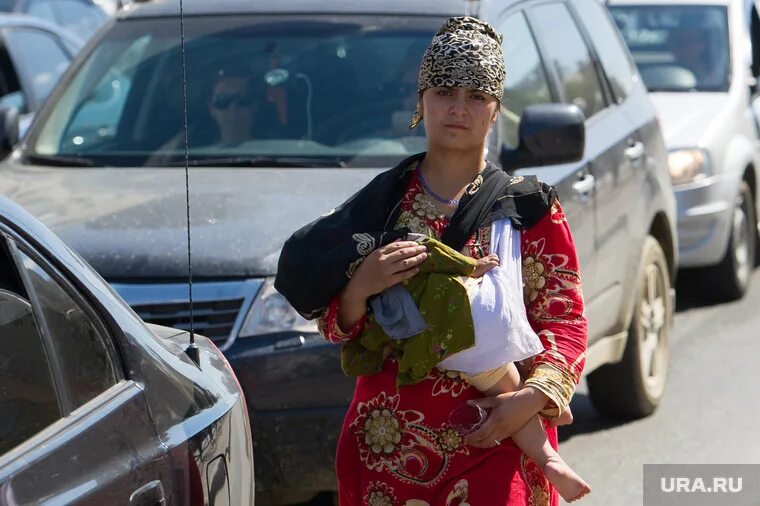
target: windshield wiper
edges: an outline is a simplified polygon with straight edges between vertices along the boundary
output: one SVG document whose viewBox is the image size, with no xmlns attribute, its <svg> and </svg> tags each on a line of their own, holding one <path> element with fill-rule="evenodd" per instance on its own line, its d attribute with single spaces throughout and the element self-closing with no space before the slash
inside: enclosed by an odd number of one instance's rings
<svg viewBox="0 0 760 506">
<path fill-rule="evenodd" d="M 89 158 L 67 155 L 50 155 L 28 154 L 23 157 L 23 161 L 35 165 L 44 165 L 62 167 L 102 167 L 106 165 L 100 164 Z"/>
<path fill-rule="evenodd" d="M 231 156 L 229 157 L 190 159 L 187 164 L 191 167 L 280 167 L 303 168 L 317 167 L 321 168 L 338 167 L 346 167 L 346 162 L 338 158 L 331 158 L 327 159 L 306 157 L 284 156 L 273 157 L 267 156 Z M 161 165 L 181 167 L 185 164 L 185 160 L 175 160 Z"/>
<path fill-rule="evenodd" d="M 661 87 L 649 87 L 648 86 L 647 91 L 651 93 L 654 92 L 687 92 L 691 90 L 688 88 Z"/>
</svg>

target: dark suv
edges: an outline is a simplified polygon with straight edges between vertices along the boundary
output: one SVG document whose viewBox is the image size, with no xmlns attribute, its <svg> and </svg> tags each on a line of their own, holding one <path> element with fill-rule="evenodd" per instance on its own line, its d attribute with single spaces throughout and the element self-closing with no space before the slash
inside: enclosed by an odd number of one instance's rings
<svg viewBox="0 0 760 506">
<path fill-rule="evenodd" d="M 508 79 L 501 117 L 488 143 L 488 159 L 515 173 L 537 173 L 546 182 L 557 185 L 575 237 L 582 265 L 590 335 L 587 369 L 592 400 L 603 412 L 644 417 L 655 409 L 663 393 L 667 371 L 668 337 L 673 307 L 671 283 L 678 260 L 674 234 L 674 205 L 663 139 L 649 99 L 620 36 L 603 5 L 596 0 L 479 2 L 462 0 L 359 2 L 186 0 L 185 39 L 194 288 L 197 331 L 212 337 L 230 360 L 247 395 L 254 425 L 258 500 L 285 502 L 334 488 L 334 452 L 341 421 L 353 392 L 353 381 L 341 374 L 337 348 L 324 343 L 312 322 L 301 319 L 271 285 L 282 243 L 294 230 L 340 203 L 380 172 L 425 147 L 424 132 L 407 130 L 416 100 L 416 73 L 422 53 L 445 17 L 468 14 L 489 20 L 503 34 Z M 66 74 L 20 146 L 0 169 L 0 190 L 26 206 L 89 261 L 147 321 L 185 329 L 188 323 L 185 217 L 183 98 L 178 2 L 155 1 L 124 11 Z M 584 154 L 579 162 L 566 162 L 579 152 Z"/>
</svg>

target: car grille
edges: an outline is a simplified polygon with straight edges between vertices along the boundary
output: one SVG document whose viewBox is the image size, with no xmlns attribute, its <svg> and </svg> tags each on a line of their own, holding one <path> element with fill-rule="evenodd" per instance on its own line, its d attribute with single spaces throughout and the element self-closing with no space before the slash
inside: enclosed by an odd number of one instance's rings
<svg viewBox="0 0 760 506">
<path fill-rule="evenodd" d="M 211 339 L 224 351 L 231 346 L 252 304 L 255 297 L 263 283 L 263 279 L 251 279 L 242 281 L 193 283 L 193 297 L 194 331 Z M 148 284 L 112 283 L 113 287 L 145 322 L 183 330 L 190 330 L 190 311 L 187 283 L 169 284 Z"/>
<path fill-rule="evenodd" d="M 237 298 L 238 299 L 201 302 L 194 302 L 193 327 L 195 332 L 210 338 L 217 344 L 224 343 L 229 339 L 243 303 L 245 299 Z M 189 303 L 154 303 L 156 304 L 136 305 L 132 306 L 136 312 L 145 322 L 190 331 L 190 308 Z"/>
</svg>

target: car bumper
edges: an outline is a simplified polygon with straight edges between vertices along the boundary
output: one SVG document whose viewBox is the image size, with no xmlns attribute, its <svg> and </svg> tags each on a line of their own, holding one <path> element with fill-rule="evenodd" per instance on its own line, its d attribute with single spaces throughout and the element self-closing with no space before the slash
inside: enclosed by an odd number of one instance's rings
<svg viewBox="0 0 760 506">
<path fill-rule="evenodd" d="M 677 222 L 679 249 L 679 267 L 685 268 L 694 267 L 703 267 L 718 264 L 725 254 L 730 230 L 730 220 L 738 182 L 738 178 L 729 176 L 714 176 L 698 183 L 673 187 L 677 205 Z"/>
<path fill-rule="evenodd" d="M 353 396 L 355 379 L 347 377 L 340 368 L 340 347 L 326 343 L 319 335 L 295 336 L 291 333 L 263 338 L 238 339 L 225 353 L 245 392 L 251 420 L 254 452 L 256 491 L 264 497 L 268 493 L 287 493 L 287 497 L 293 497 L 297 491 L 316 492 L 336 489 L 335 458 L 337 443 L 344 417 Z"/>
<path fill-rule="evenodd" d="M 336 490 L 335 455 L 341 427 L 347 408 L 348 407 L 262 412 L 251 412 L 254 440 L 255 479 L 257 492 L 304 491 L 321 491 Z"/>
</svg>

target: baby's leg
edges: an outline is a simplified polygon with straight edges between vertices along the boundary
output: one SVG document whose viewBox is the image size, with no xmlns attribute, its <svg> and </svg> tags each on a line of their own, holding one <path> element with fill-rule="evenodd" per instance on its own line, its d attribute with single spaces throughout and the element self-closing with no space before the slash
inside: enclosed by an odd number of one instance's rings
<svg viewBox="0 0 760 506">
<path fill-rule="evenodd" d="M 522 387 L 522 380 L 529 376 L 533 360 L 529 358 L 523 361 L 507 365 L 516 369 L 518 373 L 517 377 L 511 370 L 508 371 L 509 376 L 499 381 L 499 384 L 494 386 L 494 389 L 489 392 L 481 390 L 489 396 L 494 396 L 502 393 L 514 391 Z M 564 409 L 560 415 L 555 421 L 555 426 L 570 425 L 573 421 L 572 413 L 569 406 Z"/>
<path fill-rule="evenodd" d="M 521 386 L 520 374 L 514 364 L 509 363 L 497 368 L 472 376 L 466 376 L 467 381 L 481 391 L 485 396 L 492 397 L 503 393 L 514 392 Z"/>
<path fill-rule="evenodd" d="M 591 491 L 590 486 L 574 472 L 552 447 L 547 438 L 542 424 L 538 416 L 534 416 L 529 422 L 512 435 L 512 439 L 519 448 L 540 467 L 551 484 L 555 487 L 566 502 L 570 502 L 581 498 Z"/>
<path fill-rule="evenodd" d="M 547 478 L 567 502 L 577 500 L 590 492 L 590 486 L 574 472 L 551 446 L 538 416 L 534 416 L 527 424 L 513 434 L 512 438 L 516 445 L 541 468 Z M 516 391 L 521 385 L 520 373 L 514 364 L 509 363 L 502 367 L 471 376 L 465 376 L 467 380 L 487 396 L 494 396 L 504 393 Z"/>
</svg>

